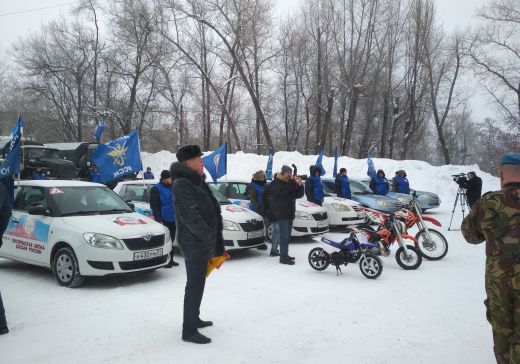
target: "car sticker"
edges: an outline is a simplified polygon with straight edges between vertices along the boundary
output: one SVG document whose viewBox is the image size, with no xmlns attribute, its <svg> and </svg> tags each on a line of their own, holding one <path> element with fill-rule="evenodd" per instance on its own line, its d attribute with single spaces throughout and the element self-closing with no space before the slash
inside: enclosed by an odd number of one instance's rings
<svg viewBox="0 0 520 364">
<path fill-rule="evenodd" d="M 247 212 L 248 210 L 240 206 L 232 205 L 228 205 L 227 207 L 226 205 L 226 210 L 233 213 L 238 212 Z"/>
<path fill-rule="evenodd" d="M 310 202 L 298 202 L 299 205 L 306 208 L 316 207 L 319 206 L 315 204 Z"/>
<path fill-rule="evenodd" d="M 234 205 L 237 205 L 243 208 L 242 212 L 247 212 L 247 208 L 248 209 L 252 210 L 252 205 L 249 201 L 239 200 L 234 200 L 236 201 L 232 201 Z M 238 210 L 234 211 L 229 210 L 229 211 L 234 212 L 239 212 Z"/>
<path fill-rule="evenodd" d="M 9 221 L 9 223 L 5 233 L 12 236 L 22 238 L 28 239 L 35 240 L 46 243 L 48 240 L 49 229 L 49 225 L 29 215 L 23 214 L 18 218 L 18 223 L 14 223 L 12 217 Z"/>
<path fill-rule="evenodd" d="M 111 220 L 115 223 L 120 226 L 131 225 L 143 225 L 148 224 L 143 220 L 131 217 L 119 217 L 113 220 Z"/>
<path fill-rule="evenodd" d="M 50 195 L 53 195 L 64 194 L 64 192 L 58 188 L 54 188 L 56 187 L 52 188 L 49 192 Z"/>
</svg>

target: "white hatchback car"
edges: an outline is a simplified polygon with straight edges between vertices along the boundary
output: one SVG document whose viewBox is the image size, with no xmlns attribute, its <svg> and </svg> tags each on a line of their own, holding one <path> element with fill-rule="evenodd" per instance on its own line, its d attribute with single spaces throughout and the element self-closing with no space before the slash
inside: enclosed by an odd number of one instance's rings
<svg viewBox="0 0 520 364">
<path fill-rule="evenodd" d="M 0 250 L 0 256 L 6 258 L 44 267 L 51 268 L 59 284 L 68 287 L 79 287 L 83 282 L 85 276 L 101 276 L 117 273 L 125 273 L 156 269 L 168 264 L 172 243 L 168 230 L 162 225 L 146 217 L 136 213 L 116 194 L 104 185 L 86 182 L 73 181 L 45 180 L 43 181 L 22 181 L 17 188 L 13 213 L 3 238 L 3 244 Z"/>
<path fill-rule="evenodd" d="M 262 247 L 265 243 L 265 234 L 263 218 L 255 212 L 233 204 L 226 198 L 216 190 L 212 189 L 213 194 L 220 204 L 223 221 L 223 234 L 225 250 L 238 250 Z M 135 211 L 147 216 L 153 218 L 153 212 L 150 207 L 149 202 L 149 191 L 153 185 L 157 184 L 160 181 L 154 180 L 135 180 L 120 182 L 113 190 L 117 193 L 126 201 L 132 202 L 135 206 Z"/>
</svg>

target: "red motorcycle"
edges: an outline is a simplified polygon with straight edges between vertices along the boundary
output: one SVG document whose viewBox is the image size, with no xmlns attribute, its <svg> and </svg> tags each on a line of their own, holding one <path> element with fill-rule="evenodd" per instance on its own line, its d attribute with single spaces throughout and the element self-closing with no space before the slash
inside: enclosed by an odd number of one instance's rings
<svg viewBox="0 0 520 364">
<path fill-rule="evenodd" d="M 415 270 L 422 264 L 422 254 L 417 246 L 418 242 L 416 238 L 406 233 L 407 227 L 401 220 L 397 218 L 395 213 L 385 214 L 375 210 L 365 208 L 368 214 L 379 215 L 381 223 L 377 230 L 367 227 L 359 228 L 367 237 L 369 241 L 373 242 L 378 244 L 382 255 L 386 257 L 390 255 L 390 248 L 392 244 L 396 243 L 400 246 L 396 252 L 396 261 L 404 270 Z M 405 244 L 405 239 L 412 240 L 414 245 Z"/>
</svg>

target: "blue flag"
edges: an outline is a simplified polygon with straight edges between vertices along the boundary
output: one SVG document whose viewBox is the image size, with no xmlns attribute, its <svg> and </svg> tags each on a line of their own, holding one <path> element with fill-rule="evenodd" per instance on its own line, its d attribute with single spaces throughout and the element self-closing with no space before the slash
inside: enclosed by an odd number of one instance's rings
<svg viewBox="0 0 520 364">
<path fill-rule="evenodd" d="M 204 166 L 211 176 L 215 184 L 217 179 L 227 174 L 227 142 L 208 155 L 203 157 Z"/>
<path fill-rule="evenodd" d="M 142 170 L 142 165 L 138 132 L 134 131 L 129 134 L 119 138 L 98 146 L 93 155 L 92 160 L 99 170 L 100 176 L 100 182 L 104 183 L 112 181 L 129 174 L 137 173 Z"/>
<path fill-rule="evenodd" d="M 102 135 L 104 131 L 105 127 L 105 123 L 103 119 L 101 118 L 100 118 L 92 135 L 94 140 L 98 142 L 99 142 Z"/>
<path fill-rule="evenodd" d="M 273 158 L 273 149 L 270 149 L 269 154 L 269 156 L 266 168 L 266 180 L 270 181 L 271 180 L 272 180 Z"/>
<path fill-rule="evenodd" d="M 320 174 L 321 176 L 325 175 L 325 170 L 322 164 L 323 156 L 323 150 L 321 150 L 315 164 L 315 166 L 320 168 Z"/>
<path fill-rule="evenodd" d="M 376 172 L 374 164 L 369 154 L 367 161 L 368 166 L 367 175 L 371 177 L 375 177 L 376 176 Z"/>
<path fill-rule="evenodd" d="M 339 156 L 338 148 L 336 145 L 335 149 L 334 162 L 333 177 L 335 178 L 337 175 L 338 160 Z"/>
<path fill-rule="evenodd" d="M 4 159 L 0 165 L 0 179 L 10 176 L 18 174 L 20 170 L 20 157 L 21 153 L 20 148 L 23 131 L 24 119 L 20 116 L 14 128 L 12 129 L 10 137 L 10 143 L 9 147 L 4 156 L 0 156 Z"/>
</svg>

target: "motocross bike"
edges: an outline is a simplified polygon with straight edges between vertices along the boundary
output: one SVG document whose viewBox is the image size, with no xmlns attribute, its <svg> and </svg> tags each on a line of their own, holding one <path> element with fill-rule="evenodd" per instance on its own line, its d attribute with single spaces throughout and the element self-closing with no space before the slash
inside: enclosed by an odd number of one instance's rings
<svg viewBox="0 0 520 364">
<path fill-rule="evenodd" d="M 422 264 L 422 255 L 418 247 L 418 240 L 414 237 L 407 234 L 407 227 L 396 215 L 396 213 L 385 214 L 375 210 L 364 208 L 371 220 L 376 221 L 375 214 L 378 218 L 380 226 L 375 230 L 370 227 L 364 227 L 359 229 L 368 237 L 369 241 L 378 243 L 380 248 L 380 253 L 386 257 L 390 255 L 390 246 L 396 242 L 400 246 L 396 252 L 396 261 L 404 270 L 415 270 Z M 413 241 L 414 245 L 405 244 L 404 239 L 408 239 Z"/>
<path fill-rule="evenodd" d="M 360 272 L 368 279 L 376 279 L 382 274 L 383 268 L 382 260 L 376 255 L 379 251 L 378 245 L 367 241 L 366 236 L 360 231 L 356 230 L 351 232 L 349 236 L 341 241 L 337 242 L 324 237 L 320 241 L 340 250 L 329 253 L 320 247 L 313 248 L 309 253 L 308 260 L 312 268 L 318 271 L 324 271 L 331 263 L 335 266 L 337 275 L 342 274 L 340 266 L 342 265 L 347 266 L 348 263 L 355 263 L 359 261 Z"/>
</svg>

